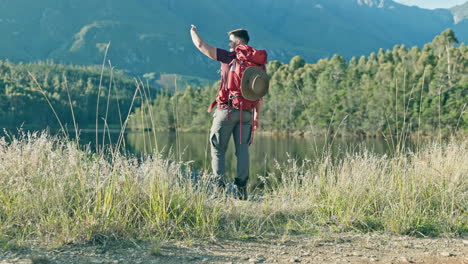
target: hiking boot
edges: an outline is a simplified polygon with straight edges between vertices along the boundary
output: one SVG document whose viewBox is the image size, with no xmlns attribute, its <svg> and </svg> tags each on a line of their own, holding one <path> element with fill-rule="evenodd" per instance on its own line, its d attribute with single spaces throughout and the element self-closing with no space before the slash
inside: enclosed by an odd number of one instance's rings
<svg viewBox="0 0 468 264">
<path fill-rule="evenodd" d="M 226 197 L 230 197 L 236 199 L 242 200 L 246 200 L 247 198 L 247 194 L 246 187 L 242 187 L 240 188 L 232 182 L 229 182 L 226 186 Z"/>
<path fill-rule="evenodd" d="M 232 197 L 239 200 L 247 200 L 248 196 L 247 194 L 247 190 L 246 186 L 240 187 L 236 185 L 234 185 L 233 183 L 232 188 L 229 194 Z"/>
<path fill-rule="evenodd" d="M 240 200 L 247 200 L 248 198 L 247 187 L 245 186 L 241 187 L 237 186 L 236 198 Z"/>
</svg>

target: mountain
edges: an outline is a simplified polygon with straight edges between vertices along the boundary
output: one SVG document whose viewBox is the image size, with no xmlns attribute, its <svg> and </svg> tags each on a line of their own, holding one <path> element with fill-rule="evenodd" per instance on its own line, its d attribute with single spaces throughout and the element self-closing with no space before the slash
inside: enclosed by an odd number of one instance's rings
<svg viewBox="0 0 468 264">
<path fill-rule="evenodd" d="M 0 47 L 0 58 L 15 61 L 33 61 L 49 59 L 62 63 L 85 64 L 101 64 L 108 43 L 111 42 L 107 57 L 114 67 L 128 70 L 130 74 L 141 76 L 146 73 L 174 73 L 216 79 L 218 64 L 211 61 L 196 50 L 190 40 L 189 29 L 191 24 L 197 25 L 201 36 L 211 45 L 227 48 L 227 31 L 241 27 L 250 30 L 252 46 L 268 49 L 270 60 L 289 61 L 292 56 L 299 55 L 311 62 L 337 53 L 346 57 L 359 56 L 382 48 L 388 49 L 397 44 L 422 45 L 447 28 L 453 28 L 460 41 L 468 40 L 468 20 L 454 21 L 453 10 L 443 9 L 430 10 L 402 5 L 390 0 L 239 0 L 235 1 L 221 0 L 214 1 L 206 0 L 191 1 L 187 0 L 137 0 L 133 1 L 117 0 L 43 0 L 39 1 L 25 0 L 1 0 L 0 5 L 0 33 L 3 37 Z"/>
<path fill-rule="evenodd" d="M 458 5 L 450 9 L 454 17 L 454 22 L 457 24 L 462 21 L 466 19 L 468 19 L 468 2 L 465 3 L 461 5 Z"/>
</svg>

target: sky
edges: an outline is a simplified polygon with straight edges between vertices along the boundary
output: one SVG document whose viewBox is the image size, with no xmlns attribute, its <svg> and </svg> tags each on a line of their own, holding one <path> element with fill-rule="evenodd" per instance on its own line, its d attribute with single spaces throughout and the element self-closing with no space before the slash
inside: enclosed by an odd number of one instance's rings
<svg viewBox="0 0 468 264">
<path fill-rule="evenodd" d="M 407 5 L 414 5 L 418 6 L 422 8 L 432 9 L 437 8 L 450 8 L 456 5 L 459 5 L 464 3 L 468 1 L 468 0 L 395 0 L 393 1 L 398 2 Z"/>
</svg>

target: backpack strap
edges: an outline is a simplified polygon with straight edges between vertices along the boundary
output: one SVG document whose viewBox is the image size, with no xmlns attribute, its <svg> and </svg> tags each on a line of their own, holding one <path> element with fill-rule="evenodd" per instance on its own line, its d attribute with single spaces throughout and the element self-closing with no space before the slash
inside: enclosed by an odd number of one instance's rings
<svg viewBox="0 0 468 264">
<path fill-rule="evenodd" d="M 240 136 L 239 134 L 240 140 L 240 144 L 242 144 L 242 127 L 243 121 L 242 123 L 243 119 L 243 103 L 241 100 L 240 105 Z"/>
</svg>

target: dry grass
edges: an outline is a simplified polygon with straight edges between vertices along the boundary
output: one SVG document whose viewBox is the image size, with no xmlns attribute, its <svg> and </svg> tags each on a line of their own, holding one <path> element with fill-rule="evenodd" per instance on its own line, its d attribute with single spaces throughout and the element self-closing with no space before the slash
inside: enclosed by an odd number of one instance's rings
<svg viewBox="0 0 468 264">
<path fill-rule="evenodd" d="M 293 232 L 308 233 L 324 227 L 335 230 L 381 231 L 400 234 L 423 235 L 456 234 L 468 232 L 468 140 L 455 140 L 445 144 L 432 144 L 415 153 L 398 154 L 394 157 L 376 156 L 369 153 L 349 155 L 337 163 L 328 158 L 298 166 L 293 160 L 279 166 L 274 173 L 265 176 L 266 187 L 262 194 L 249 201 L 239 201 L 232 199 L 210 199 L 214 192 L 209 177 L 202 177 L 197 181 L 190 179 L 189 165 L 165 160 L 158 156 L 148 156 L 140 160 L 119 153 L 109 156 L 96 154 L 64 139 L 48 136 L 45 132 L 20 136 L 8 142 L 0 138 L 0 245 L 25 244 L 34 241 L 53 246 L 72 242 L 114 239 L 156 239 L 202 237 L 231 237 L 260 236 L 270 231 L 283 236 Z"/>
</svg>

